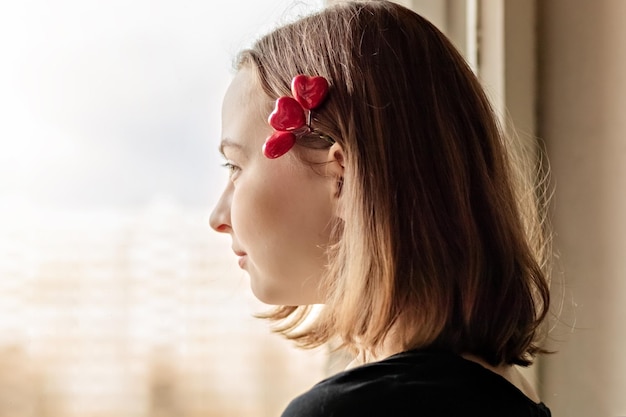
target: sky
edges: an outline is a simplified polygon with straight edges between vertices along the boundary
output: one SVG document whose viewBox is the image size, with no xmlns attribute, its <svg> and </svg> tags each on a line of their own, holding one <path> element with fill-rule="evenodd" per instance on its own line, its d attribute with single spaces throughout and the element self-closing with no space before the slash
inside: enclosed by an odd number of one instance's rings
<svg viewBox="0 0 626 417">
<path fill-rule="evenodd" d="M 323 0 L 248 0 L 217 2 L 198 0 L 23 0 L 0 2 L 0 205 L 26 203 L 44 207 L 83 209 L 102 207 L 122 208 L 141 206 L 162 195 L 186 206 L 201 207 L 212 205 L 227 178 L 216 147 L 219 141 L 221 100 L 231 76 L 231 61 L 237 51 L 277 24 L 320 7 Z"/>
</svg>

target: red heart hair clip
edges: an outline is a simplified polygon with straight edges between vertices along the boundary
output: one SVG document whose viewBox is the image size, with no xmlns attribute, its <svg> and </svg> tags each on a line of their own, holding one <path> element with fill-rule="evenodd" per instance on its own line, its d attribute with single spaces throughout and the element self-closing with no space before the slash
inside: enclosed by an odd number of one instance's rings
<svg viewBox="0 0 626 417">
<path fill-rule="evenodd" d="M 292 79 L 291 90 L 293 97 L 285 96 L 280 97 L 276 100 L 274 109 L 268 117 L 268 122 L 276 131 L 267 138 L 263 146 L 263 152 L 266 157 L 273 159 L 280 157 L 291 149 L 295 143 L 297 136 L 312 132 L 310 124 L 311 116 L 311 110 L 320 106 L 328 93 L 329 85 L 326 79 L 320 76 L 308 76 L 300 73 Z"/>
</svg>

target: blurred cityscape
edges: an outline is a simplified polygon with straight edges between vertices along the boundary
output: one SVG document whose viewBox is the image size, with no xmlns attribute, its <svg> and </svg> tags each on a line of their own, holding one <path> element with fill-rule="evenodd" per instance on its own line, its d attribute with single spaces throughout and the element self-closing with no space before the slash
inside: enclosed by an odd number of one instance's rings
<svg viewBox="0 0 626 417">
<path fill-rule="evenodd" d="M 259 0 L 217 3 L 204 1 L 84 0 L 1 2 L 0 7 L 0 224 L 0 417 L 97 417 L 278 416 L 289 400 L 325 375 L 326 356 L 324 351 L 302 351 L 270 332 L 268 323 L 252 316 L 267 309 L 251 295 L 246 275 L 238 268 L 228 237 L 216 234 L 208 225 L 209 198 L 217 198 L 228 177 L 219 154 L 221 99 L 231 77 L 231 64 L 236 52 L 276 22 L 310 8 L 320 7 L 323 1 Z"/>
<path fill-rule="evenodd" d="M 216 234 L 208 227 L 207 212 L 185 208 L 167 200 L 158 200 L 142 209 L 44 212 L 27 206 L 2 210 L 0 225 L 0 417 L 165 417 L 226 416 L 261 417 L 278 416 L 289 400 L 326 375 L 327 358 L 324 350 L 302 351 L 270 332 L 268 323 L 252 316 L 267 309 L 251 295 L 246 275 L 238 268 L 228 237 Z"/>
</svg>

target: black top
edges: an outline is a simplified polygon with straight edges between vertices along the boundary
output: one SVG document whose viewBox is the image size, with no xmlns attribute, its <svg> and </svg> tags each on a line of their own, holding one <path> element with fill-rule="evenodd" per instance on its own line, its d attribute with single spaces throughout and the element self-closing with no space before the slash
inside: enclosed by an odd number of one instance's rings
<svg viewBox="0 0 626 417">
<path fill-rule="evenodd" d="M 394 355 L 384 360 L 341 372 L 318 383 L 309 390 L 292 400 L 280 417 L 406 417 L 438 417 L 469 416 L 492 417 L 550 417 L 551 413 L 543 403 L 535 403 L 504 378 L 478 364 L 451 353 L 428 351 L 410 351 Z"/>
</svg>

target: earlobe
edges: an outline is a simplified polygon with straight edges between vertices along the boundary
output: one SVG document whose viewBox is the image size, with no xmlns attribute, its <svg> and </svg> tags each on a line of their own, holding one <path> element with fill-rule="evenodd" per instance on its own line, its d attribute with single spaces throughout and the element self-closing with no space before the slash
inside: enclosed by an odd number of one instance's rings
<svg viewBox="0 0 626 417">
<path fill-rule="evenodd" d="M 336 196 L 339 197 L 341 196 L 342 191 L 343 187 L 344 179 L 345 178 L 341 177 L 337 180 L 337 187 Z"/>
</svg>

